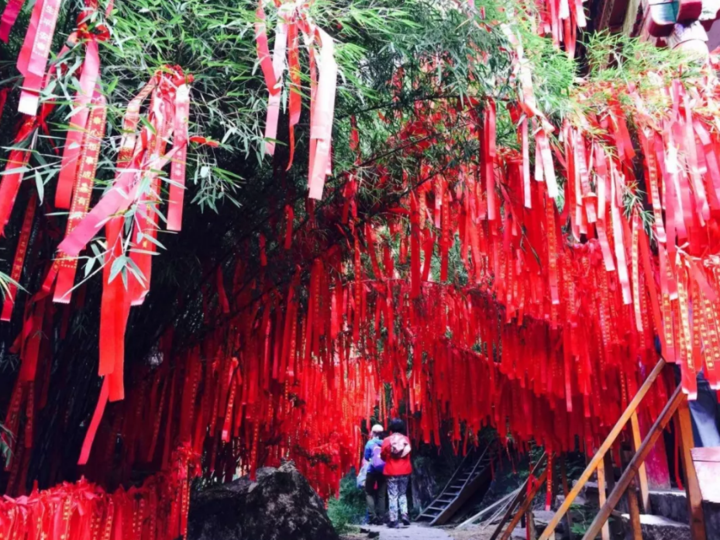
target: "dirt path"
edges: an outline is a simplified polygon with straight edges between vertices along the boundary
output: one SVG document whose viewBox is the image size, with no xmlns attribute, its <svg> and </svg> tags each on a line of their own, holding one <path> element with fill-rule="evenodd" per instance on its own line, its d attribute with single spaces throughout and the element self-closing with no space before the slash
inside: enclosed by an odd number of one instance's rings
<svg viewBox="0 0 720 540">
<path fill-rule="evenodd" d="M 413 523 L 409 528 L 392 529 L 378 526 L 364 526 L 360 529 L 365 533 L 365 538 L 374 538 L 378 540 L 452 540 L 452 537 L 447 534 L 447 532 L 441 529 L 421 526 Z M 378 532 L 379 536 L 373 534 Z"/>
</svg>

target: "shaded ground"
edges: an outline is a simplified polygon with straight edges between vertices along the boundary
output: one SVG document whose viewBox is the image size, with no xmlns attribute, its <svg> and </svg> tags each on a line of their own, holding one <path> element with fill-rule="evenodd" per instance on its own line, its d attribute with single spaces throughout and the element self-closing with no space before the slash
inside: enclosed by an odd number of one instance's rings
<svg viewBox="0 0 720 540">
<path fill-rule="evenodd" d="M 491 536 L 494 530 L 494 527 L 482 528 L 473 526 L 461 530 L 453 529 L 447 531 L 453 540 L 488 540 Z"/>
<path fill-rule="evenodd" d="M 383 527 L 372 527 L 373 531 L 378 532 L 379 536 L 374 538 L 378 540 L 488 540 L 492 534 L 493 528 L 482 529 L 479 527 L 472 527 L 461 530 L 438 528 L 431 528 L 414 525 L 406 529 L 398 529 L 394 530 Z M 370 538 L 367 533 L 356 532 L 346 534 L 341 536 L 341 540 L 367 540 Z M 363 525 L 363 529 L 368 528 Z"/>
</svg>

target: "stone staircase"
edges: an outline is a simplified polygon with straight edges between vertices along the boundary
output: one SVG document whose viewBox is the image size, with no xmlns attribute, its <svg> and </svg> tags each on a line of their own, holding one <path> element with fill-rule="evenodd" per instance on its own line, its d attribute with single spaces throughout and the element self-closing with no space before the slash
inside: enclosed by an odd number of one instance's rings
<svg viewBox="0 0 720 540">
<path fill-rule="evenodd" d="M 690 540 L 689 514 L 686 491 L 674 490 L 650 490 L 649 494 L 652 514 L 640 514 L 640 520 L 643 540 Z M 622 500 L 613 515 L 616 519 L 611 521 L 611 534 L 613 538 L 624 539 L 632 539 L 632 532 L 626 500 Z M 596 482 L 588 482 L 585 487 L 583 497 L 580 503 L 594 509 L 598 508 L 598 487 Z M 544 524 L 537 517 L 536 522 L 541 528 Z"/>
</svg>

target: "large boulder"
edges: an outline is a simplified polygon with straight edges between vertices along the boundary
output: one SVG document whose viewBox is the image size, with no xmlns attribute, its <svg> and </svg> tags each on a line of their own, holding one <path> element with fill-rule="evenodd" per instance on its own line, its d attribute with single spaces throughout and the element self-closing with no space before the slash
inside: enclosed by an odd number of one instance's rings
<svg viewBox="0 0 720 540">
<path fill-rule="evenodd" d="M 215 486 L 196 493 L 191 499 L 189 518 L 188 540 L 335 540 L 339 538 L 327 516 L 324 503 L 292 463 L 285 463 L 279 469 L 267 468 L 259 470 L 255 483 L 245 477 L 231 483 Z"/>
</svg>

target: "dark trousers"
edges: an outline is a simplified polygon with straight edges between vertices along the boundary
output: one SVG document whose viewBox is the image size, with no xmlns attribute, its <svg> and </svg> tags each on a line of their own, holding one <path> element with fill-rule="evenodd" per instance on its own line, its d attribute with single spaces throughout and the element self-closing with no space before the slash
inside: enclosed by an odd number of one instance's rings
<svg viewBox="0 0 720 540">
<path fill-rule="evenodd" d="M 381 473 L 367 473 L 365 488 L 366 494 L 366 498 L 368 510 L 371 519 L 384 519 L 386 510 L 386 504 L 385 504 L 387 489 L 387 478 Z"/>
</svg>

